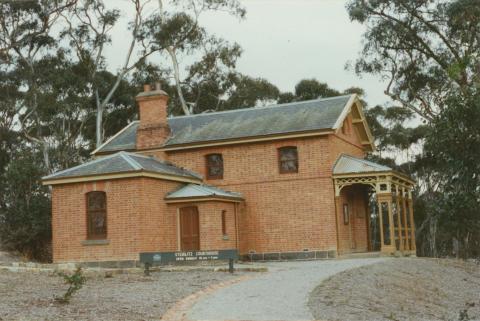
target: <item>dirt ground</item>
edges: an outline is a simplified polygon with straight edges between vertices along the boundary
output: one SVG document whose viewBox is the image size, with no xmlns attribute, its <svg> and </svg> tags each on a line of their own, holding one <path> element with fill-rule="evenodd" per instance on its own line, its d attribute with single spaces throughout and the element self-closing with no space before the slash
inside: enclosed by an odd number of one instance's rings
<svg viewBox="0 0 480 321">
<path fill-rule="evenodd" d="M 321 284 L 310 294 L 309 307 L 317 320 L 370 320 L 462 320 L 480 320 L 480 266 L 473 263 L 466 264 L 460 261 L 413 258 L 397 258 L 380 263 L 343 272 L 332 277 Z"/>
<path fill-rule="evenodd" d="M 158 319 L 178 300 L 212 284 L 238 277 L 239 274 L 230 275 L 229 273 L 219 272 L 192 271 L 188 272 L 153 272 L 150 277 L 146 277 L 141 274 L 122 274 L 107 278 L 103 276 L 89 277 L 85 285 L 72 299 L 70 304 L 63 305 L 56 302 L 53 297 L 62 295 L 68 287 L 58 275 L 42 273 L 17 273 L 0 271 L 0 320 L 145 320 Z"/>
<path fill-rule="evenodd" d="M 0 263 L 9 263 L 14 262 L 21 261 L 21 258 L 10 253 L 5 251 L 0 250 Z"/>
</svg>

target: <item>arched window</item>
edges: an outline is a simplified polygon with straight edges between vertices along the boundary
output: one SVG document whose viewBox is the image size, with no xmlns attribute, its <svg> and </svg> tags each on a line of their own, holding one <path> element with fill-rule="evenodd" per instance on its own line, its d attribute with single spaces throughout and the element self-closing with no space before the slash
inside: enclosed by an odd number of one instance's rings
<svg viewBox="0 0 480 321">
<path fill-rule="evenodd" d="M 106 193 L 99 191 L 94 191 L 86 194 L 87 196 L 87 239 L 105 239 L 107 236 L 107 221 L 106 198 Z"/>
<path fill-rule="evenodd" d="M 222 179 L 224 170 L 223 167 L 223 159 L 222 154 L 208 154 L 210 155 L 206 155 L 206 161 L 207 179 Z"/>
<path fill-rule="evenodd" d="M 283 147 L 278 149 L 279 165 L 279 169 L 280 173 L 297 173 L 298 171 L 298 156 L 297 147 L 291 146 L 287 146 L 289 147 Z"/>
</svg>

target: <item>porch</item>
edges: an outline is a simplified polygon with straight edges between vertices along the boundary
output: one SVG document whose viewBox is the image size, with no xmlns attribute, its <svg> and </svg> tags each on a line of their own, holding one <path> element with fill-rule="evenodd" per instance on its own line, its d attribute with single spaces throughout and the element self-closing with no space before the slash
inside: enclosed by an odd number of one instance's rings
<svg viewBox="0 0 480 321">
<path fill-rule="evenodd" d="M 407 176 L 388 167 L 362 159 L 346 155 L 341 155 L 334 166 L 333 176 L 335 191 L 336 216 L 337 220 L 337 234 L 338 254 L 343 254 L 380 251 L 385 254 L 392 254 L 400 252 L 404 255 L 412 255 L 416 254 L 415 239 L 415 231 L 412 192 L 415 182 Z"/>
</svg>

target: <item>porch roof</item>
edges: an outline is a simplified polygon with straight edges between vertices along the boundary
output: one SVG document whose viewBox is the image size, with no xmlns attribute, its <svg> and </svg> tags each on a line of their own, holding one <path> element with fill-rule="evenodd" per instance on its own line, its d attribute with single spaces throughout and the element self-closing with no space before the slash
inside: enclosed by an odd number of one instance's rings
<svg viewBox="0 0 480 321">
<path fill-rule="evenodd" d="M 365 184 L 374 187 L 377 193 L 388 193 L 392 192 L 392 189 L 398 187 L 410 190 L 414 187 L 415 181 L 407 175 L 392 169 L 392 168 L 363 159 L 348 155 L 342 154 L 337 160 L 333 169 L 333 177 L 335 184 L 335 195 L 339 196 L 342 188 L 349 185 L 358 184 Z"/>
<path fill-rule="evenodd" d="M 192 199 L 207 200 L 217 199 L 235 201 L 241 201 L 244 199 L 242 194 L 230 191 L 226 191 L 216 187 L 207 185 L 187 184 L 172 192 L 168 193 L 165 199 L 168 202 L 191 201 Z"/>
<path fill-rule="evenodd" d="M 342 154 L 337 160 L 334 166 L 333 174 L 344 174 L 363 173 L 368 172 L 370 173 L 375 172 L 379 172 L 392 171 L 393 169 L 387 166 L 381 165 L 367 160 L 354 157 L 346 154 Z"/>
</svg>

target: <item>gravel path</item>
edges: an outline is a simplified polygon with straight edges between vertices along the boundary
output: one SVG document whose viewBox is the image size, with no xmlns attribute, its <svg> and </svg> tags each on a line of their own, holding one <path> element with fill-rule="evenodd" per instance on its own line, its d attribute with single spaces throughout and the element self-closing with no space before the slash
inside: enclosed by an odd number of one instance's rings
<svg viewBox="0 0 480 321">
<path fill-rule="evenodd" d="M 480 266 L 471 263 L 467 265 L 462 261 L 440 259 L 401 258 L 390 260 L 370 266 L 343 272 L 334 276 L 321 284 L 312 292 L 309 305 L 316 319 L 349 321 L 372 320 L 380 321 L 385 320 L 420 320 L 424 321 L 437 320 L 480 320 Z"/>
<path fill-rule="evenodd" d="M 383 261 L 383 258 L 338 260 L 324 261 L 282 262 L 266 263 L 270 272 L 254 278 L 222 289 L 202 299 L 194 305 L 187 316 L 192 320 L 313 320 L 313 317 L 307 305 L 309 294 L 321 281 L 335 274 L 348 269 Z"/>
<path fill-rule="evenodd" d="M 217 272 L 153 272 L 150 277 L 145 277 L 141 274 L 129 274 L 115 275 L 111 278 L 99 277 L 91 277 L 87 279 L 87 283 L 72 299 L 70 305 L 57 304 L 53 298 L 63 294 L 67 288 L 60 276 L 43 273 L 16 273 L 0 271 L 0 320 L 136 320 L 159 320 L 166 310 L 179 300 L 212 284 L 238 277 L 239 273 L 232 276 L 227 273 Z"/>
</svg>

